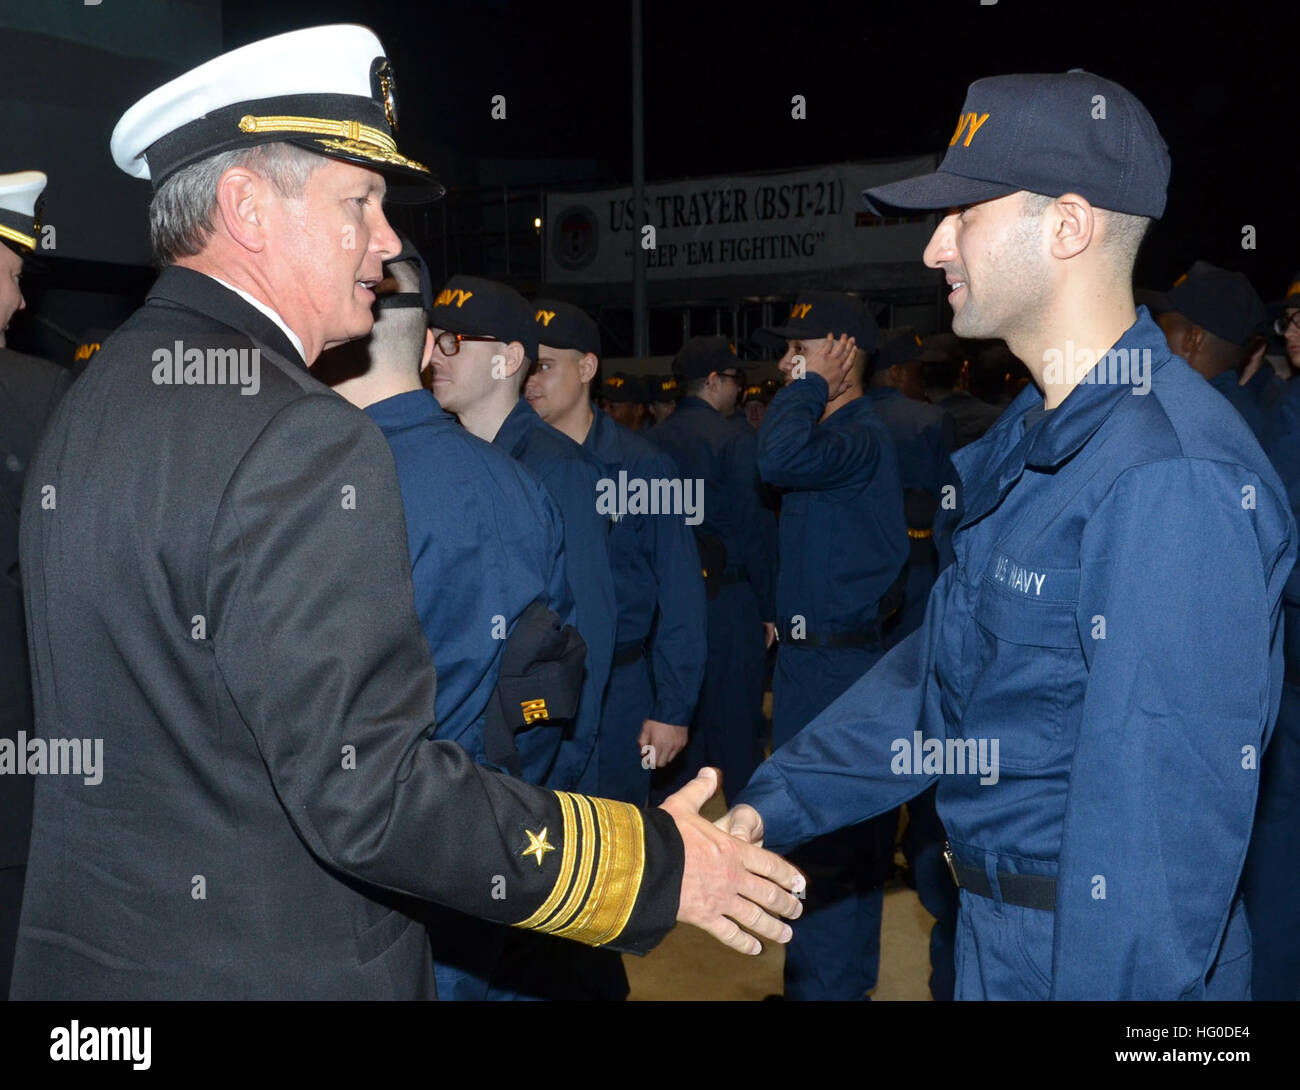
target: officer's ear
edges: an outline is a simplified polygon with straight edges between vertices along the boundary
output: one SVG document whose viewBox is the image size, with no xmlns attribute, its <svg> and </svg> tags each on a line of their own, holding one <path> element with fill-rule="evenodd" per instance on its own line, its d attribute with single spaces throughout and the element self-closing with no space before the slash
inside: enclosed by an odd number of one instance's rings
<svg viewBox="0 0 1300 1090">
<path fill-rule="evenodd" d="M 1055 200 L 1044 212 L 1044 216 L 1049 217 L 1050 239 L 1049 251 L 1056 259 L 1067 260 L 1084 252 L 1091 245 L 1096 227 L 1096 213 L 1089 201 L 1077 193 L 1066 193 Z"/>
<path fill-rule="evenodd" d="M 421 359 L 421 372 L 430 365 L 434 350 L 434 339 L 431 328 L 426 328 L 423 349 Z"/>
<path fill-rule="evenodd" d="M 270 190 L 269 182 L 258 173 L 248 168 L 237 165 L 225 171 L 219 179 L 216 187 L 215 202 L 218 219 L 223 229 L 236 244 L 251 252 L 259 253 L 266 247 L 266 203 Z"/>
<path fill-rule="evenodd" d="M 581 382 L 585 384 L 591 382 L 595 377 L 599 364 L 597 357 L 592 353 L 588 352 L 583 354 L 578 361 L 578 371 Z"/>
</svg>

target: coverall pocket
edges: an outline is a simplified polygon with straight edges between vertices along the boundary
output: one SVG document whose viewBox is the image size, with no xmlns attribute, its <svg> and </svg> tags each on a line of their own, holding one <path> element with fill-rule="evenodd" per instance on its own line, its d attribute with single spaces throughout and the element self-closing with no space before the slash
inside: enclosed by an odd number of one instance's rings
<svg viewBox="0 0 1300 1090">
<path fill-rule="evenodd" d="M 1078 638 L 1074 603 L 1040 600 L 1005 589 L 985 578 L 975 602 L 974 656 L 975 666 L 971 690 L 959 728 L 964 738 L 997 740 L 999 766 L 1011 770 L 1037 769 L 1059 756 L 1066 715 L 1082 656 Z"/>
</svg>

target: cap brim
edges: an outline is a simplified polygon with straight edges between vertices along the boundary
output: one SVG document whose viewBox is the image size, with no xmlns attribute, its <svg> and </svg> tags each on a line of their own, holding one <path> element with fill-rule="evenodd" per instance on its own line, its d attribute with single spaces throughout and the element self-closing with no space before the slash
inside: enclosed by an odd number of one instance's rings
<svg viewBox="0 0 1300 1090">
<path fill-rule="evenodd" d="M 1177 307 L 1171 302 L 1167 293 L 1150 289 L 1135 289 L 1134 295 L 1135 302 L 1139 305 L 1145 305 L 1152 316 L 1156 317 L 1162 314 L 1176 311 Z"/>
<path fill-rule="evenodd" d="M 862 193 L 864 203 L 871 212 L 878 215 L 889 215 L 891 209 L 919 210 L 935 211 L 972 204 L 1008 195 L 1018 190 L 1017 186 L 969 178 L 942 171 L 865 189 Z"/>
<path fill-rule="evenodd" d="M 784 327 L 770 327 L 760 328 L 751 333 L 750 338 L 751 343 L 759 347 L 770 348 L 784 348 L 787 340 L 798 339 L 802 334 L 794 327 L 786 326 Z"/>
<path fill-rule="evenodd" d="M 290 141 L 299 146 L 326 156 L 343 160 L 375 170 L 391 182 L 385 198 L 400 203 L 418 203 L 436 200 L 445 195 L 446 189 L 423 164 L 395 152 L 389 152 L 360 141 L 334 137 L 308 138 Z"/>
</svg>

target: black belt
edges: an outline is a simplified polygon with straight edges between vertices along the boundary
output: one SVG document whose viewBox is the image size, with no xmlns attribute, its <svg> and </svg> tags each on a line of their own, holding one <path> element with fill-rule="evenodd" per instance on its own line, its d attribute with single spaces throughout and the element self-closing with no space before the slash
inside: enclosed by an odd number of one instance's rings
<svg viewBox="0 0 1300 1090">
<path fill-rule="evenodd" d="M 645 655 L 645 648 L 643 640 L 617 645 L 614 652 L 612 663 L 615 668 L 636 662 Z"/>
<path fill-rule="evenodd" d="M 1050 876 L 1016 874 L 998 871 L 997 877 L 1002 901 L 1016 906 L 1054 912 L 1056 901 L 1056 879 Z M 993 900 L 993 892 L 987 873 L 982 869 L 964 864 L 957 861 L 949 845 L 945 844 L 944 857 L 957 887 Z"/>
<path fill-rule="evenodd" d="M 805 633 L 796 638 L 790 629 L 784 629 L 781 633 L 782 641 L 792 647 L 834 649 L 857 649 L 871 647 L 881 643 L 880 623 L 876 622 L 868 631 L 825 634 Z"/>
</svg>

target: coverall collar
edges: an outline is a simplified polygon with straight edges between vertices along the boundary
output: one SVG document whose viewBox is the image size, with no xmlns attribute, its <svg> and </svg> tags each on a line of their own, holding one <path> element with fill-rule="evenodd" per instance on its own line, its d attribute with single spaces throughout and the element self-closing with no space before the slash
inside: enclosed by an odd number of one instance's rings
<svg viewBox="0 0 1300 1090">
<path fill-rule="evenodd" d="M 1042 392 L 1031 382 L 1001 416 L 984 441 L 976 444 L 957 454 L 958 468 L 974 470 L 968 478 L 978 482 L 957 529 L 976 521 L 992 510 L 1027 467 L 1052 471 L 1080 450 L 1127 396 L 1144 396 L 1135 382 L 1106 381 L 1109 363 L 1103 358 L 1089 374 L 1095 381 L 1080 382 L 1059 406 L 1026 435 L 1022 423 L 1029 410 L 1043 405 Z M 1113 349 L 1127 351 L 1129 359 L 1142 359 L 1141 371 L 1148 383 L 1153 382 L 1156 371 L 1172 358 L 1165 336 L 1145 306 L 1138 306 L 1136 322 L 1119 338 Z M 982 454 L 983 470 L 975 467 Z"/>
</svg>

